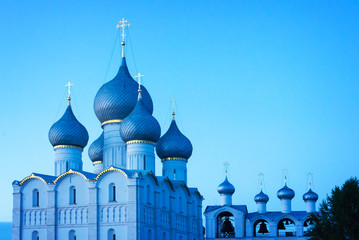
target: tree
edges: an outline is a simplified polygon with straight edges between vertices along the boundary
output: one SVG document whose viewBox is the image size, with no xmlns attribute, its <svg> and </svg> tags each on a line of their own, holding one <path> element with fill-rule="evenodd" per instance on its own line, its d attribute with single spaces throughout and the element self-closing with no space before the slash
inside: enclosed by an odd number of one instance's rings
<svg viewBox="0 0 359 240">
<path fill-rule="evenodd" d="M 318 213 L 313 213 L 312 216 L 314 223 L 313 227 L 309 230 L 308 235 L 311 239 L 330 240 L 359 240 L 359 182 L 357 178 L 352 177 L 345 182 L 341 188 L 337 186 L 333 189 L 330 196 L 322 202 Z"/>
</svg>

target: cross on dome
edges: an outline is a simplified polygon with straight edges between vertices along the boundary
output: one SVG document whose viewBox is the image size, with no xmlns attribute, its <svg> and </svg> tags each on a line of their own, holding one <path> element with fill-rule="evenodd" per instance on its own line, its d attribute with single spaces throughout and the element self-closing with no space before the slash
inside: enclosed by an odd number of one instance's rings
<svg viewBox="0 0 359 240">
<path fill-rule="evenodd" d="M 284 176 L 284 181 L 286 185 L 287 183 L 287 175 L 288 169 L 284 168 L 283 170 Z"/>
<path fill-rule="evenodd" d="M 262 191 L 263 188 L 263 178 L 264 174 L 263 173 L 259 173 L 258 175 L 260 180 L 260 187 Z"/>
<path fill-rule="evenodd" d="M 225 168 L 225 173 L 227 177 L 227 175 L 229 163 L 227 161 L 223 163 L 223 164 Z"/>
<path fill-rule="evenodd" d="M 136 78 L 138 78 L 139 89 L 138 90 L 139 94 L 139 98 L 141 98 L 141 77 L 145 76 L 143 74 L 142 76 L 139 72 L 135 77 Z"/>
<path fill-rule="evenodd" d="M 172 102 L 172 120 L 176 119 L 175 118 L 175 104 L 176 100 L 173 98 L 169 101 Z"/>
<path fill-rule="evenodd" d="M 130 27 L 128 26 L 132 25 L 127 22 L 129 21 L 124 19 L 126 18 L 122 18 L 116 26 L 117 29 L 122 28 L 122 35 L 121 33 L 122 39 L 122 43 L 121 41 L 122 49 L 122 57 L 126 56 L 125 55 L 124 51 L 125 41 L 125 27 Z"/>
<path fill-rule="evenodd" d="M 75 85 L 70 82 L 69 82 L 64 86 L 68 87 L 67 93 L 68 91 L 68 96 L 67 101 L 68 99 L 68 105 L 70 105 L 71 97 L 71 86 Z"/>
<path fill-rule="evenodd" d="M 312 184 L 312 179 L 313 173 L 310 172 L 306 175 L 308 176 L 308 180 L 309 188 L 311 188 Z"/>
</svg>

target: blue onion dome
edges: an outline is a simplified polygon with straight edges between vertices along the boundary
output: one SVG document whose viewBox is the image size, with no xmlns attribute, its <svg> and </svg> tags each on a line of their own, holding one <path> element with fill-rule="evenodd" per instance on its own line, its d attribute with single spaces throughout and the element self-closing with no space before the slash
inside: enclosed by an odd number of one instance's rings
<svg viewBox="0 0 359 240">
<path fill-rule="evenodd" d="M 311 187 L 308 192 L 303 195 L 303 200 L 305 201 L 309 200 L 316 201 L 318 200 L 318 194 L 311 190 Z"/>
<path fill-rule="evenodd" d="M 120 132 L 121 137 L 125 143 L 135 140 L 146 141 L 150 142 L 155 143 L 159 140 L 161 134 L 161 130 L 160 126 L 158 122 L 147 109 L 143 100 L 140 93 L 137 103 L 134 109 L 123 121 L 121 125 Z"/>
<path fill-rule="evenodd" d="M 254 197 L 254 201 L 257 202 L 262 202 L 267 203 L 269 200 L 269 198 L 267 194 L 263 193 L 262 189 L 261 192 Z"/>
<path fill-rule="evenodd" d="M 104 138 L 104 134 L 102 131 L 102 133 L 90 146 L 88 152 L 89 157 L 93 163 L 94 162 L 103 161 L 103 152 Z"/>
<path fill-rule="evenodd" d="M 167 132 L 161 137 L 156 146 L 156 150 L 157 154 L 161 159 L 172 158 L 180 158 L 189 159 L 192 154 L 193 149 L 192 145 L 190 141 L 187 137 L 182 134 L 177 126 L 175 119 L 173 119 L 169 128 Z"/>
<path fill-rule="evenodd" d="M 103 123 L 110 120 L 122 120 L 126 118 L 133 110 L 136 104 L 137 100 L 137 93 L 138 85 L 136 81 L 132 78 L 128 70 L 125 58 L 123 56 L 121 65 L 117 74 L 112 80 L 104 84 L 99 90 L 96 95 L 94 102 L 94 107 L 95 113 L 98 119 Z M 154 113 L 153 112 L 153 105 L 152 100 L 148 92 L 145 87 L 142 87 L 142 93 L 144 105 L 150 114 Z"/>
<path fill-rule="evenodd" d="M 219 185 L 217 189 L 218 193 L 223 194 L 230 194 L 232 195 L 235 191 L 235 187 L 228 181 L 227 176 L 226 176 L 225 180 Z"/>
<path fill-rule="evenodd" d="M 64 114 L 57 122 L 53 124 L 49 131 L 48 137 L 50 142 L 54 147 L 58 145 L 66 145 L 77 146 L 83 148 L 87 145 L 89 137 L 88 133 L 86 129 L 76 118 L 73 113 L 70 104 L 66 110 Z"/>
<path fill-rule="evenodd" d="M 295 194 L 294 190 L 290 189 L 286 184 L 284 187 L 277 192 L 277 197 L 280 199 L 292 199 L 294 198 Z"/>
</svg>

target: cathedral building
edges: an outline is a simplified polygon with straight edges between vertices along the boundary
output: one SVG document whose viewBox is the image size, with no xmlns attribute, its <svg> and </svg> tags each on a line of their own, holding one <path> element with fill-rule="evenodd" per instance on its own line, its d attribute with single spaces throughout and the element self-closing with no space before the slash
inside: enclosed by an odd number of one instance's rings
<svg viewBox="0 0 359 240">
<path fill-rule="evenodd" d="M 277 195 L 281 202 L 281 211 L 267 211 L 266 207 L 269 197 L 262 190 L 253 198 L 257 205 L 257 212 L 248 213 L 246 205 L 236 205 L 232 203 L 232 196 L 236 190 L 227 177 L 218 187 L 222 205 L 208 206 L 204 211 L 205 225 L 202 220 L 202 204 L 203 198 L 198 189 L 187 185 L 187 163 L 192 154 L 192 145 L 189 139 L 182 134 L 176 123 L 174 109 L 172 113 L 172 121 L 168 130 L 161 137 L 161 127 L 153 114 L 153 103 L 149 93 L 140 81 L 142 75 L 138 73 L 138 84 L 132 77 L 127 67 L 125 55 L 125 28 L 128 22 L 123 19 L 118 26 L 122 28 L 122 61 L 116 76 L 99 89 L 94 100 L 94 110 L 102 128 L 101 135 L 88 147 L 88 154 L 93 164 L 93 172 L 84 171 L 82 155 L 89 139 L 88 130 L 76 119 L 71 106 L 71 84 L 68 82 L 68 104 L 63 115 L 49 130 L 48 138 L 54 150 L 54 175 L 33 173 L 21 180 L 13 182 L 13 211 L 12 240 L 194 240 L 231 238 L 236 239 L 306 239 L 305 234 L 313 223 L 309 214 L 316 211 L 315 204 L 319 196 L 310 189 L 303 196 L 306 206 L 306 211 L 291 211 L 291 201 L 295 195 L 294 191 L 287 186 L 286 177 L 284 187 L 278 191 Z M 161 160 L 162 174 L 155 175 L 156 158 L 155 152 Z"/>
<path fill-rule="evenodd" d="M 123 28 L 122 55 L 122 63 L 115 77 L 100 88 L 94 100 L 94 111 L 101 124 L 103 130 L 100 136 L 90 145 L 88 153 L 94 167 L 93 172 L 83 171 L 82 153 L 90 138 L 86 129 L 76 118 L 71 107 L 70 86 L 69 82 L 68 105 L 62 117 L 50 128 L 48 138 L 55 152 L 54 163 L 54 175 L 34 173 L 20 181 L 13 181 L 13 215 L 12 234 L 14 240 L 126 240 L 149 240 L 162 239 L 203 240 L 202 205 L 203 197 L 196 188 L 187 186 L 187 163 L 192 153 L 192 145 L 188 138 L 182 134 L 176 123 L 174 111 L 172 115 L 172 122 L 166 133 L 161 136 L 161 127 L 153 115 L 153 105 L 150 94 L 140 83 L 140 73 L 138 83 L 132 78 L 126 65 L 124 31 L 127 22 L 123 19 L 118 26 Z M 162 166 L 162 175 L 155 175 L 155 151 L 161 160 Z"/>
</svg>

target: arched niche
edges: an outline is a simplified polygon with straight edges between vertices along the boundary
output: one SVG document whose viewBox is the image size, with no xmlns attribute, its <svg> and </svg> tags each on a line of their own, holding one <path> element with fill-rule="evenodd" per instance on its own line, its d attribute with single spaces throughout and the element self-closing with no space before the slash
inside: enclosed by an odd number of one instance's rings
<svg viewBox="0 0 359 240">
<path fill-rule="evenodd" d="M 234 238 L 235 236 L 235 225 L 234 218 L 233 214 L 227 211 L 223 212 L 221 212 L 217 217 L 217 224 L 216 228 L 217 232 L 217 238 Z"/>
</svg>

